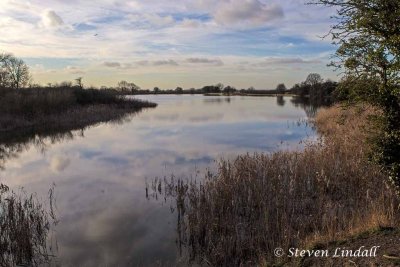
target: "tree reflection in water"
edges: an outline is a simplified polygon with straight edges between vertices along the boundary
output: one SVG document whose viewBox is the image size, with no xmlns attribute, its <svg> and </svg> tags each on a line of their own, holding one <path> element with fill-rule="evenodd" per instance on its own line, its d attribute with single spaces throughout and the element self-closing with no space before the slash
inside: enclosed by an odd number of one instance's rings
<svg viewBox="0 0 400 267">
<path fill-rule="evenodd" d="M 333 104 L 330 101 L 325 99 L 323 100 L 314 99 L 309 97 L 303 96 L 293 96 L 291 100 L 292 103 L 297 107 L 301 107 L 305 112 L 308 118 L 314 118 L 317 112 L 320 108 L 327 107 Z"/>
<path fill-rule="evenodd" d="M 39 149 L 43 153 L 52 145 L 58 143 L 72 140 L 77 137 L 84 137 L 84 131 L 89 128 L 101 124 L 101 122 L 84 127 L 64 128 L 54 128 L 50 126 L 45 129 L 29 129 L 25 131 L 8 133 L 0 132 L 0 170 L 4 169 L 6 162 L 12 159 L 18 158 L 19 155 L 33 146 Z M 127 114 L 119 118 L 103 122 L 103 123 L 122 124 L 130 121 L 139 112 Z"/>
<path fill-rule="evenodd" d="M 43 202 L 39 201 L 35 194 L 29 195 L 21 188 L 17 193 L 11 190 L 8 186 L 0 183 L 0 266 L 34 266 L 53 265 L 57 260 L 56 256 L 58 251 L 56 238 L 53 234 L 55 227 L 58 222 L 55 215 L 55 208 L 54 185 L 50 188 L 48 195 L 48 202 Z M 0 132 L 0 170 L 4 170 L 7 162 L 12 159 L 18 158 L 21 153 L 30 149 L 32 146 L 37 148 L 41 153 L 45 153 L 50 146 L 61 142 L 72 140 L 77 137 L 84 137 L 84 132 L 88 127 L 92 127 L 99 124 L 99 123 L 84 127 L 62 128 L 57 128 L 51 125 L 45 129 L 28 129 L 24 131 L 16 132 Z M 117 119 L 107 121 L 106 123 L 121 124 L 131 120 L 134 114 L 128 114 Z"/>
</svg>

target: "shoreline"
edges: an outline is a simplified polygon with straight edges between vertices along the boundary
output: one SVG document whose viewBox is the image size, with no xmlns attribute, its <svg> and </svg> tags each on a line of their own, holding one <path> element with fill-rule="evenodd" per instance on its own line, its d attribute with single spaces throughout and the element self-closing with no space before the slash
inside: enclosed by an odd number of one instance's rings
<svg viewBox="0 0 400 267">
<path fill-rule="evenodd" d="M 64 132 L 83 128 L 97 123 L 123 119 L 126 116 L 140 111 L 145 108 L 155 108 L 157 104 L 142 100 L 136 99 L 130 99 L 118 96 L 113 92 L 90 89 L 84 90 L 79 88 L 65 87 L 66 88 L 43 89 L 5 90 L 0 90 L 0 142 L 6 140 L 14 138 L 16 136 L 26 136 L 40 134 L 50 132 Z"/>
<path fill-rule="evenodd" d="M 298 264 L 300 259 L 287 257 L 287 253 L 291 247 L 302 249 L 340 240 L 350 240 L 349 245 L 352 250 L 359 249 L 351 241 L 352 237 L 379 227 L 400 229 L 398 221 L 400 214 L 396 208 L 399 202 L 395 191 L 389 187 L 381 168 L 367 159 L 373 148 L 367 141 L 371 137 L 380 134 L 380 130 L 369 124 L 369 117 L 380 112 L 367 105 L 359 105 L 348 109 L 336 105 L 319 111 L 313 123 L 323 139 L 309 144 L 300 152 L 280 151 L 267 154 L 262 153 L 239 155 L 233 160 L 218 160 L 218 171 L 206 174 L 205 178 L 200 182 L 186 178 L 165 180 L 155 179 L 150 185 L 146 185 L 146 192 L 150 190 L 150 198 L 174 198 L 177 206 L 177 236 L 182 237 L 180 245 L 187 244 L 187 248 L 192 261 L 200 263 L 205 260 L 216 266 L 228 265 L 237 266 L 247 263 L 259 266 L 270 266 L 276 264 Z M 380 246 L 367 239 L 362 245 L 366 247 Z M 379 255 L 390 254 L 392 247 L 384 247 Z M 273 248 L 287 252 L 283 255 L 276 255 Z M 380 238 L 383 244 L 390 239 L 389 235 Z M 353 259 L 358 263 L 364 259 Z M 373 235 L 369 236 L 373 240 Z"/>
<path fill-rule="evenodd" d="M 270 97 L 283 96 L 290 97 L 294 97 L 299 96 L 300 98 L 300 95 L 291 93 L 244 93 L 234 93 L 230 94 L 218 93 L 140 93 L 138 94 L 122 94 L 120 95 L 127 96 L 141 96 L 156 95 L 154 96 L 161 95 L 175 95 L 173 96 L 180 95 L 188 95 L 195 96 L 193 95 L 212 96 L 224 96 L 222 97 L 231 96 L 249 96 Z"/>
<path fill-rule="evenodd" d="M 63 113 L 46 115 L 38 117 L 30 118 L 23 116 L 8 115 L 0 117 L 0 142 L 5 142 L 18 136 L 24 136 L 39 135 L 49 133 L 54 133 L 77 130 L 101 123 L 121 120 L 130 115 L 133 115 L 143 110 L 143 109 L 156 107 L 156 104 L 149 103 L 148 106 L 136 107 L 127 105 L 123 106 L 119 106 L 115 104 L 110 105 L 106 104 L 97 104 L 86 106 L 80 106 L 72 108 Z"/>
</svg>

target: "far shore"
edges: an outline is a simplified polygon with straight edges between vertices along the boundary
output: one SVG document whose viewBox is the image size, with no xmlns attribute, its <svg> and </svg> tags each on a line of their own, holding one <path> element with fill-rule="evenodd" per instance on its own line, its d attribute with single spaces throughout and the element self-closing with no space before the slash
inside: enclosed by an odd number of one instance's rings
<svg viewBox="0 0 400 267">
<path fill-rule="evenodd" d="M 173 91 L 163 91 L 157 92 L 141 90 L 142 91 L 134 92 L 135 93 L 129 92 L 120 92 L 121 95 L 144 96 L 142 95 L 193 95 L 214 96 L 267 96 L 271 97 L 280 96 L 297 96 L 299 95 L 291 92 L 278 93 L 273 90 L 272 92 L 264 92 L 260 90 L 260 92 L 257 91 L 253 92 L 245 92 L 223 93 L 213 93 L 195 92 L 191 92 L 187 91 L 180 93 Z"/>
<path fill-rule="evenodd" d="M 95 90 L 91 89 L 87 90 L 71 87 L 73 88 L 8 90 L 0 90 L 0 111 L 2 115 L 0 118 L 0 141 L 4 141 L 12 139 L 19 136 L 28 136 L 50 132 L 61 132 L 81 129 L 101 122 L 116 121 L 120 120 L 145 108 L 155 108 L 157 104 L 142 100 L 123 98 L 109 91 Z"/>
<path fill-rule="evenodd" d="M 298 95 L 289 92 L 283 93 L 277 93 L 276 90 L 265 90 L 253 93 L 248 92 L 220 93 L 209 93 L 199 92 L 193 93 L 186 91 L 179 93 L 172 91 L 165 91 L 155 92 L 143 90 L 134 93 L 130 92 L 119 92 L 115 90 L 107 89 L 103 90 L 91 89 L 84 89 L 76 86 L 70 87 L 44 88 L 25 89 L 21 90 L 3 89 L 0 90 L 0 111 L 2 115 L 0 118 L 0 141 L 15 139 L 14 137 L 27 136 L 32 136 L 36 134 L 44 134 L 48 133 L 70 131 L 84 128 L 98 123 L 112 121 L 118 121 L 131 114 L 138 112 L 144 108 L 154 108 L 158 104 L 134 98 L 127 98 L 123 96 L 130 96 L 137 97 L 149 95 L 198 95 L 220 97 L 242 96 L 257 97 L 293 97 Z"/>
</svg>

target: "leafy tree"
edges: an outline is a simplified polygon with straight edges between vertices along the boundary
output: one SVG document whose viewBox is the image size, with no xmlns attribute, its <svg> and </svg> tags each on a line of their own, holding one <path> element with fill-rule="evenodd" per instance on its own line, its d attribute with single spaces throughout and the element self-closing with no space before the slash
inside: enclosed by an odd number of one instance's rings
<svg viewBox="0 0 400 267">
<path fill-rule="evenodd" d="M 290 89 L 292 93 L 293 93 L 302 97 L 309 95 L 309 86 L 304 83 L 297 83 Z"/>
<path fill-rule="evenodd" d="M 315 87 L 317 85 L 322 83 L 323 81 L 322 77 L 320 77 L 322 76 L 316 73 L 312 73 L 308 75 L 305 82 L 306 84 L 312 86 L 310 87 Z"/>
<path fill-rule="evenodd" d="M 400 25 L 399 21 L 400 13 L 400 0 L 316 0 L 312 3 L 337 8 L 337 24 L 329 31 L 332 38 L 339 47 L 335 54 L 337 59 L 332 65 L 345 70 L 347 77 L 362 77 L 368 79 L 377 80 L 373 103 L 381 107 L 384 112 L 382 119 L 384 133 L 376 141 L 378 148 L 376 159 L 388 169 L 390 179 L 394 184 L 399 193 L 400 191 L 400 86 Z"/>
<path fill-rule="evenodd" d="M 237 89 L 231 86 L 226 86 L 223 90 L 224 93 L 230 95 L 230 94 L 235 92 L 236 90 Z"/>
<path fill-rule="evenodd" d="M 178 86 L 175 90 L 176 93 L 178 94 L 182 94 L 183 92 L 183 88 L 179 87 Z"/>
<path fill-rule="evenodd" d="M 298 100 L 304 101 L 308 102 L 315 107 L 324 106 L 330 105 L 335 100 L 334 93 L 339 83 L 329 80 L 329 79 L 324 82 L 319 74 L 311 73 L 313 74 L 308 75 L 305 82 L 300 83 L 296 84 L 289 90 L 294 94 L 295 94 L 299 97 Z"/>
<path fill-rule="evenodd" d="M 140 90 L 140 87 L 138 86 L 134 83 L 130 83 L 124 80 L 122 81 L 120 81 L 117 86 L 120 91 L 124 92 L 129 91 L 133 93 L 134 92 Z"/>
<path fill-rule="evenodd" d="M 154 87 L 153 91 L 156 95 L 157 94 L 160 92 L 160 89 L 157 87 Z"/>
<path fill-rule="evenodd" d="M 141 89 L 140 86 L 139 86 L 134 83 L 129 83 L 128 86 L 132 93 L 140 90 Z"/>
<path fill-rule="evenodd" d="M 284 83 L 280 83 L 282 84 L 278 84 L 277 88 L 276 86 L 276 91 L 280 93 L 284 93 L 287 89 Z"/>
<path fill-rule="evenodd" d="M 0 87 L 7 88 L 5 87 L 10 87 L 10 82 L 9 75 L 7 70 L 6 65 L 9 59 L 10 55 L 11 54 L 0 54 Z"/>
<path fill-rule="evenodd" d="M 127 81 L 123 80 L 123 81 L 118 82 L 118 85 L 117 86 L 120 91 L 127 91 L 129 88 L 129 83 Z"/>
<path fill-rule="evenodd" d="M 204 86 L 202 89 L 203 93 L 219 93 L 221 92 L 221 88 L 220 85 L 222 84 L 220 84 L 216 85 Z"/>
<path fill-rule="evenodd" d="M 218 83 L 215 87 L 219 89 L 217 90 L 221 92 L 224 88 L 224 85 L 222 83 Z"/>
<path fill-rule="evenodd" d="M 308 94 L 310 97 L 311 98 L 315 98 L 322 93 L 323 87 L 322 89 L 320 85 L 323 83 L 323 80 L 320 74 L 314 73 L 312 73 L 308 75 L 304 83 L 304 88 L 307 88 Z"/>
<path fill-rule="evenodd" d="M 367 75 L 356 76 L 352 75 L 348 75 L 343 77 L 340 82 L 333 94 L 335 101 L 345 101 L 350 103 L 354 102 L 363 101 L 368 102 L 373 104 L 378 96 L 378 90 L 376 90 L 379 86 L 380 83 L 378 77 L 370 77 Z"/>
<path fill-rule="evenodd" d="M 11 54 L 4 53 L 0 55 L 0 87 L 7 87 L 17 89 L 27 86 L 30 80 L 30 75 L 28 66 L 24 62 L 24 61 L 15 57 Z"/>
</svg>

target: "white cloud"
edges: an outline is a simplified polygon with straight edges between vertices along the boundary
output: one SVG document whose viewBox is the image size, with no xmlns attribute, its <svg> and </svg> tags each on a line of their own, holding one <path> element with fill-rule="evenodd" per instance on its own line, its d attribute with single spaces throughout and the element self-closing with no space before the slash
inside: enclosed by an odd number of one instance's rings
<svg viewBox="0 0 400 267">
<path fill-rule="evenodd" d="M 58 157 L 53 157 L 50 162 L 50 169 L 54 172 L 59 173 L 57 172 L 61 172 L 64 170 L 70 165 L 71 161 L 69 158 L 67 158 L 56 156 Z"/>
<path fill-rule="evenodd" d="M 155 14 L 148 14 L 144 15 L 144 17 L 146 20 L 154 26 L 161 27 L 163 27 L 171 25 L 175 22 L 172 16 L 168 15 L 169 16 L 162 16 Z"/>
<path fill-rule="evenodd" d="M 162 28 L 172 26 L 176 23 L 175 22 L 174 18 L 170 15 L 161 15 L 154 13 L 145 13 L 141 14 L 135 13 L 134 14 L 130 14 L 125 17 L 129 20 L 129 22 L 133 23 L 140 28 L 144 28 L 145 26 L 152 28 Z"/>
<path fill-rule="evenodd" d="M 104 66 L 112 68 L 116 68 L 121 67 L 121 64 L 118 62 L 104 62 Z"/>
<path fill-rule="evenodd" d="M 185 20 L 184 18 L 180 24 L 180 26 L 184 27 L 185 28 L 196 28 L 200 27 L 201 23 L 201 22 L 197 20 L 189 19 L 185 18 Z"/>
<path fill-rule="evenodd" d="M 55 11 L 51 10 L 47 10 L 42 13 L 42 19 L 41 21 L 44 27 L 45 26 L 47 28 L 52 28 L 62 26 L 64 23 L 62 19 Z"/>
<path fill-rule="evenodd" d="M 228 26 L 235 25 L 239 25 L 255 27 L 264 25 L 276 19 L 282 18 L 284 14 L 282 7 L 276 4 L 271 5 L 267 5 L 263 3 L 258 0 L 232 0 L 228 1 L 224 1 L 220 4 L 214 14 L 214 18 L 217 23 Z"/>
<path fill-rule="evenodd" d="M 183 86 L 185 78 L 188 86 L 218 81 L 221 76 L 239 80 L 244 84 L 266 69 L 276 64 L 288 69 L 301 64 L 303 68 L 322 67 L 329 61 L 324 58 L 319 61 L 319 54 L 330 52 L 318 46 L 321 42 L 316 36 L 329 31 L 329 20 L 330 11 L 311 6 L 305 6 L 303 1 L 295 0 L 171 0 L 167 1 L 151 0 L 99 0 L 95 2 L 87 0 L 54 1 L 46 0 L 0 0 L 0 49 L 14 54 L 42 67 L 33 69 L 34 78 L 43 83 L 68 80 L 74 72 L 86 73 L 84 80 L 95 85 L 111 85 L 119 80 L 132 78 L 144 87 L 163 86 L 157 82 L 158 74 L 164 75 L 162 81 L 173 87 L 175 82 Z M 238 65 L 246 67 L 246 71 L 238 71 Z M 80 66 L 74 69 L 68 65 Z M 238 63 L 248 61 L 248 65 Z M 43 6 L 49 7 L 44 12 Z M 51 70 L 53 74 L 47 74 Z"/>
<path fill-rule="evenodd" d="M 223 61 L 221 59 L 217 59 L 199 58 L 188 58 L 186 61 L 193 64 L 209 64 L 213 65 L 220 66 L 224 65 Z"/>
<path fill-rule="evenodd" d="M 303 59 L 299 57 L 286 57 L 276 58 L 270 57 L 272 58 L 266 58 L 265 63 L 270 64 L 316 64 L 321 63 L 321 60 L 317 59 Z"/>
<path fill-rule="evenodd" d="M 180 65 L 174 60 L 170 59 L 168 60 L 158 60 L 153 62 L 153 65 L 156 66 L 163 66 L 168 65 L 172 66 L 176 66 Z"/>
<path fill-rule="evenodd" d="M 85 74 L 85 71 L 77 67 L 73 66 L 67 66 L 64 70 L 69 73 L 72 74 Z"/>
</svg>

